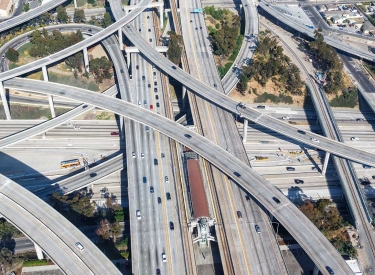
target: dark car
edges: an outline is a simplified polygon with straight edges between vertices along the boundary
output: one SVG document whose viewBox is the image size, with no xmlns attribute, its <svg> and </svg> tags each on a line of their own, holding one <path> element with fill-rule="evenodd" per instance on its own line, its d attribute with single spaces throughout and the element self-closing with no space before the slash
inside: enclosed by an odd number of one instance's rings
<svg viewBox="0 0 375 275">
<path fill-rule="evenodd" d="M 142 76 L 142 80 L 145 80 L 145 76 Z"/>
<path fill-rule="evenodd" d="M 156 76 L 156 72 L 153 72 L 153 75 Z"/>
<path fill-rule="evenodd" d="M 154 189 L 153 186 L 150 186 L 150 192 L 153 193 L 154 193 Z"/>
<path fill-rule="evenodd" d="M 167 192 L 166 195 L 167 200 L 171 200 L 171 196 L 169 192 Z"/>
<path fill-rule="evenodd" d="M 372 179 L 375 179 L 375 175 L 374 176 L 373 174 Z"/>
<path fill-rule="evenodd" d="M 289 171 L 295 171 L 295 168 L 293 167 L 286 167 L 286 170 Z"/>
<path fill-rule="evenodd" d="M 234 172 L 234 175 L 238 177 L 242 177 L 241 176 L 238 172 Z"/>
<path fill-rule="evenodd" d="M 97 176 L 97 173 L 92 173 L 91 172 L 90 177 L 94 177 Z"/>
<path fill-rule="evenodd" d="M 174 230 L 174 223 L 173 222 L 169 222 L 169 226 L 171 230 Z"/>
<path fill-rule="evenodd" d="M 304 134 L 305 136 L 306 132 L 304 131 L 300 130 L 296 131 L 301 134 Z"/>
<path fill-rule="evenodd" d="M 278 204 L 280 204 L 281 203 L 279 199 L 276 197 L 272 197 L 273 200 Z"/>
<path fill-rule="evenodd" d="M 246 195 L 245 194 L 245 198 L 248 202 L 250 200 L 250 196 Z"/>
<path fill-rule="evenodd" d="M 255 229 L 257 233 L 261 233 L 260 227 L 257 225 L 255 225 Z"/>
<path fill-rule="evenodd" d="M 161 274 L 160 269 L 156 269 L 156 275 L 160 275 Z"/>
<path fill-rule="evenodd" d="M 188 134 L 184 134 L 185 137 L 191 139 L 192 137 L 192 136 Z"/>
<path fill-rule="evenodd" d="M 121 68 L 120 70 L 120 73 L 123 74 L 124 74 L 124 72 Z"/>
<path fill-rule="evenodd" d="M 326 270 L 330 273 L 328 274 L 334 274 L 333 270 L 328 266 L 326 266 Z"/>
<path fill-rule="evenodd" d="M 89 32 L 92 32 L 92 29 L 88 29 Z"/>
<path fill-rule="evenodd" d="M 117 132 L 111 132 L 111 136 L 119 136 L 119 133 Z"/>
<path fill-rule="evenodd" d="M 156 159 L 154 159 L 154 165 L 157 166 L 158 164 L 158 160 Z"/>
<path fill-rule="evenodd" d="M 150 37 L 149 42 L 152 42 L 152 39 Z"/>
<path fill-rule="evenodd" d="M 82 108 L 84 109 L 88 107 L 88 105 L 83 105 Z"/>
<path fill-rule="evenodd" d="M 151 32 L 151 29 L 148 29 L 148 32 Z"/>
<path fill-rule="evenodd" d="M 368 165 L 362 164 L 364 165 L 362 165 L 364 169 L 371 169 L 372 167 Z"/>
<path fill-rule="evenodd" d="M 215 83 L 212 85 L 215 87 L 217 87 L 217 84 Z"/>
<path fill-rule="evenodd" d="M 139 29 L 139 32 L 141 32 L 141 29 Z"/>
<path fill-rule="evenodd" d="M 257 106 L 257 109 L 265 109 L 265 106 L 261 105 Z"/>
<path fill-rule="evenodd" d="M 151 88 L 151 84 L 148 84 L 148 88 Z"/>
<path fill-rule="evenodd" d="M 165 154 L 163 153 L 161 153 L 161 157 L 164 158 L 165 158 Z"/>
<path fill-rule="evenodd" d="M 136 65 L 136 69 L 138 70 L 139 69 L 139 65 Z"/>
<path fill-rule="evenodd" d="M 157 86 L 157 82 L 155 80 L 154 85 L 155 86 Z"/>
<path fill-rule="evenodd" d="M 157 88 L 154 88 L 154 91 L 155 93 L 158 92 Z"/>
<path fill-rule="evenodd" d="M 172 66 L 173 69 L 176 69 L 176 66 Z"/>
<path fill-rule="evenodd" d="M 155 95 L 155 99 L 158 100 L 159 98 L 159 96 L 157 95 Z"/>
<path fill-rule="evenodd" d="M 294 182 L 297 184 L 303 184 L 304 182 L 304 181 L 299 179 L 295 179 Z"/>
<path fill-rule="evenodd" d="M 162 202 L 160 197 L 157 198 L 158 204 L 159 204 L 163 203 Z"/>
<path fill-rule="evenodd" d="M 160 107 L 160 105 L 158 101 L 156 104 L 156 107 Z"/>
<path fill-rule="evenodd" d="M 238 218 L 242 218 L 242 214 L 241 211 L 237 211 L 237 216 Z"/>
<path fill-rule="evenodd" d="M 143 183 L 146 184 L 147 182 L 147 178 L 145 177 L 143 177 Z"/>
</svg>

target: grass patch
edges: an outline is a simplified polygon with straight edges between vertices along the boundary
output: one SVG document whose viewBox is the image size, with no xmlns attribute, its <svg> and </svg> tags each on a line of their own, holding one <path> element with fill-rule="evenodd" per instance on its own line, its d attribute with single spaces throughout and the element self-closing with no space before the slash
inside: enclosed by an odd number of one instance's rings
<svg viewBox="0 0 375 275">
<path fill-rule="evenodd" d="M 163 34 L 167 24 L 168 19 L 167 15 L 166 17 L 164 12 L 163 14 L 163 27 L 161 31 L 161 34 Z"/>
<path fill-rule="evenodd" d="M 231 56 L 230 56 L 228 60 L 230 61 L 234 61 L 236 58 L 239 52 L 243 42 L 244 38 L 244 37 L 242 34 L 238 36 L 236 43 L 236 47 L 233 52 Z"/>
<path fill-rule="evenodd" d="M 14 119 L 39 119 L 43 117 L 46 118 L 51 119 L 51 113 L 49 107 L 34 106 L 30 105 L 16 104 L 10 104 L 10 112 L 13 120 Z M 64 113 L 70 109 L 66 108 L 56 108 L 55 106 L 55 110 L 56 116 L 60 115 Z M 5 112 L 2 104 L 0 104 L 0 119 L 6 119 Z"/>
<path fill-rule="evenodd" d="M 9 63 L 9 70 L 19 67 L 19 65 L 15 63 Z"/>
<path fill-rule="evenodd" d="M 17 49 L 17 51 L 18 51 L 20 55 L 19 54 L 19 58 L 25 57 L 29 57 L 28 50 L 29 52 L 29 49 L 34 45 L 30 42 L 29 42 L 27 43 L 26 43 Z"/>
<path fill-rule="evenodd" d="M 87 89 L 95 92 L 100 91 L 99 86 L 96 84 L 92 82 L 89 82 L 87 88 Z"/>
<path fill-rule="evenodd" d="M 76 1 L 77 3 L 77 7 L 81 7 L 84 6 L 87 2 L 87 0 L 78 0 Z"/>
<path fill-rule="evenodd" d="M 220 78 L 223 78 L 225 75 L 230 69 L 233 63 L 234 62 L 228 62 L 230 63 L 226 63 L 224 67 L 219 66 L 218 69 L 218 71 Z"/>
<path fill-rule="evenodd" d="M 38 266 L 50 265 L 51 263 L 51 262 L 45 259 L 41 259 L 43 260 L 30 260 L 23 262 L 23 266 L 25 267 Z"/>
<path fill-rule="evenodd" d="M 121 0 L 122 5 L 128 5 L 129 1 L 130 0 Z"/>
<path fill-rule="evenodd" d="M 257 97 L 254 101 L 254 103 L 267 103 L 265 102 L 270 101 L 273 103 L 280 103 L 293 104 L 293 99 L 291 96 L 287 95 L 280 95 L 278 96 L 265 92 L 262 94 L 257 96 Z"/>
<path fill-rule="evenodd" d="M 101 120 L 110 120 L 111 116 L 112 115 L 104 111 L 102 113 L 96 116 L 96 119 Z"/>
<path fill-rule="evenodd" d="M 344 107 L 353 108 L 357 106 L 358 104 L 358 90 L 356 89 L 348 89 L 350 90 L 343 91 L 342 95 L 338 96 L 337 94 L 336 97 L 330 101 L 330 106 L 333 107 Z"/>
<path fill-rule="evenodd" d="M 49 77 L 49 81 L 61 84 L 68 85 L 80 88 L 87 89 L 88 89 L 95 92 L 100 90 L 98 85 L 93 82 L 90 81 L 90 82 L 86 79 L 82 77 L 80 77 L 74 78 L 73 73 L 71 76 L 59 74 L 57 74 L 53 72 L 49 72 L 48 75 Z"/>
</svg>

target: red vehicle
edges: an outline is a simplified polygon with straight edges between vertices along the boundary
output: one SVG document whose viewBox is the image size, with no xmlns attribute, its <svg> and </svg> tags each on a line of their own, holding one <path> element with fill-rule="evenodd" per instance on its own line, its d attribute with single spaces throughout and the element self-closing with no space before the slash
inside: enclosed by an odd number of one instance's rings
<svg viewBox="0 0 375 275">
<path fill-rule="evenodd" d="M 111 132 L 111 136 L 119 136 L 119 133 L 117 132 Z"/>
<path fill-rule="evenodd" d="M 150 105 L 150 110 L 153 110 L 153 105 Z"/>
</svg>

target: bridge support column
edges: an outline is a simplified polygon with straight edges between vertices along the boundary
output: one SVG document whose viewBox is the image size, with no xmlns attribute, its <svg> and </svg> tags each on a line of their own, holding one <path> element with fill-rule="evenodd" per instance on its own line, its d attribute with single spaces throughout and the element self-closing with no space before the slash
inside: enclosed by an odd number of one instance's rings
<svg viewBox="0 0 375 275">
<path fill-rule="evenodd" d="M 118 31 L 118 35 L 119 43 L 120 51 L 123 50 L 123 39 L 122 34 L 122 30 L 121 27 Z"/>
<path fill-rule="evenodd" d="M 319 125 L 319 119 L 317 117 L 316 124 L 317 125 Z"/>
<path fill-rule="evenodd" d="M 244 119 L 243 130 L 243 143 L 245 143 L 247 138 L 247 132 L 248 124 L 248 120 Z"/>
<path fill-rule="evenodd" d="M 74 0 L 74 7 L 77 8 L 77 0 Z"/>
<path fill-rule="evenodd" d="M 84 66 L 85 66 L 87 72 L 89 72 L 89 61 L 87 47 L 83 49 L 84 62 Z"/>
<path fill-rule="evenodd" d="M 53 118 L 57 115 L 55 115 L 54 104 L 52 95 L 48 95 L 48 99 L 51 112 L 52 119 Z M 48 82 L 49 81 L 48 79 L 48 75 L 46 66 L 43 66 L 42 68 L 44 81 Z"/>
<path fill-rule="evenodd" d="M 43 252 L 41 248 L 35 243 L 34 244 L 35 249 L 38 259 L 40 260 L 44 259 Z"/>
<path fill-rule="evenodd" d="M 159 9 L 160 24 L 160 29 L 163 29 L 164 26 L 162 25 L 164 24 L 163 20 L 164 22 L 163 17 L 163 6 L 160 6 Z"/>
<path fill-rule="evenodd" d="M 131 56 L 130 57 L 131 53 L 129 51 L 126 55 L 126 60 L 128 68 L 130 68 Z"/>
<path fill-rule="evenodd" d="M 7 99 L 5 94 L 5 90 L 3 84 L 2 80 L 1 82 L 0 80 L 0 92 L 1 100 L 3 105 L 7 120 L 11 120 L 11 118 L 10 111 Z"/>
<path fill-rule="evenodd" d="M 318 275 L 319 271 L 318 267 L 316 265 L 314 266 L 313 275 Z"/>
<path fill-rule="evenodd" d="M 327 151 L 326 153 L 322 169 L 322 175 L 325 175 L 327 168 L 328 163 L 330 155 L 329 151 L 328 153 Z"/>
</svg>

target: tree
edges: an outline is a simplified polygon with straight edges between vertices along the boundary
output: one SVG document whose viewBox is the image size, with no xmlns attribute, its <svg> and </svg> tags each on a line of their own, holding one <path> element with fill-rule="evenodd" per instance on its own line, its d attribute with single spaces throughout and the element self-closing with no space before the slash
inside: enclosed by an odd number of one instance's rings
<svg viewBox="0 0 375 275">
<path fill-rule="evenodd" d="M 6 58 L 12 62 L 18 62 L 19 54 L 19 52 L 13 48 L 9 48 L 6 53 L 5 56 Z"/>
<path fill-rule="evenodd" d="M 99 226 L 95 231 L 98 236 L 103 240 L 109 240 L 110 236 L 108 220 L 104 219 L 100 221 Z"/>
<path fill-rule="evenodd" d="M 94 202 L 90 202 L 90 198 L 87 196 L 83 196 L 78 193 L 77 193 L 75 197 L 71 200 L 70 205 L 71 209 L 77 213 L 82 215 L 86 218 L 87 217 L 93 217 L 94 215 L 95 208 L 95 204 Z"/>
<path fill-rule="evenodd" d="M 74 22 L 76 23 L 80 23 L 85 21 L 85 13 L 83 9 L 75 9 L 74 12 Z"/>
<path fill-rule="evenodd" d="M 168 59 L 172 61 L 174 64 L 178 65 L 180 62 L 182 53 L 182 49 L 183 41 L 182 36 L 178 35 L 173 31 L 169 31 L 168 34 L 170 36 L 168 44 L 168 48 L 167 53 Z"/>
<path fill-rule="evenodd" d="M 108 12 L 105 12 L 104 14 L 103 23 L 103 27 L 105 28 L 109 26 L 113 23 L 110 15 Z"/>
<path fill-rule="evenodd" d="M 88 0 L 88 2 L 87 0 L 88 4 L 94 5 L 95 4 L 96 4 L 95 0 Z"/>
<path fill-rule="evenodd" d="M 81 52 L 79 52 L 74 55 L 67 58 L 65 60 L 66 65 L 75 70 L 76 73 L 77 69 L 81 74 L 82 70 L 83 62 L 82 63 L 83 55 Z"/>
<path fill-rule="evenodd" d="M 118 235 L 121 233 L 121 227 L 120 225 L 117 221 L 113 223 L 110 226 L 110 230 L 112 234 L 113 241 L 115 244 L 117 236 Z"/>
<path fill-rule="evenodd" d="M 58 6 L 56 10 L 57 14 L 57 18 L 60 22 L 64 22 L 68 21 L 68 16 L 66 10 L 66 8 L 62 6 Z"/>
<path fill-rule="evenodd" d="M 90 69 L 93 74 L 95 77 L 97 83 L 102 83 L 103 79 L 110 79 L 112 76 L 111 72 L 113 64 L 110 60 L 103 56 L 104 57 L 92 59 L 89 63 Z"/>
<path fill-rule="evenodd" d="M 29 3 L 26 3 L 23 8 L 24 12 L 28 12 L 30 10 Z"/>
</svg>

